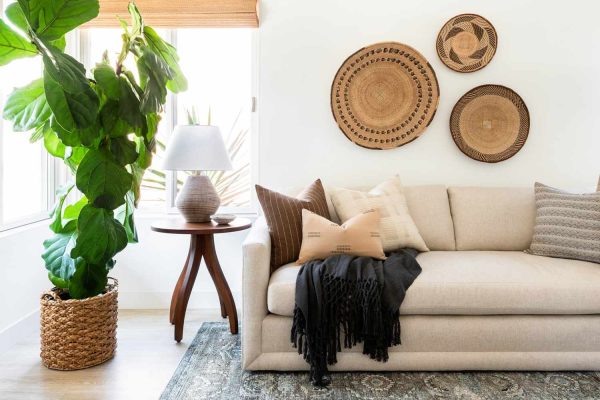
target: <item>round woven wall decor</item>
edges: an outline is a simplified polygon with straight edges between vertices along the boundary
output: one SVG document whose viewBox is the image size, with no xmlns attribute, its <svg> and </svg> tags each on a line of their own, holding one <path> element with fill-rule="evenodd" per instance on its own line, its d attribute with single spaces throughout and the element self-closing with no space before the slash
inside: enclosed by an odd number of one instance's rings
<svg viewBox="0 0 600 400">
<path fill-rule="evenodd" d="M 331 106 L 333 115 L 339 127 L 349 140 L 360 146 L 372 149 L 391 149 L 405 144 L 419 137 L 434 118 L 439 99 L 439 87 L 434 70 L 425 58 L 412 47 L 397 42 L 386 42 L 372 45 L 359 50 L 346 59 L 338 71 L 332 83 L 331 92 Z"/>
<path fill-rule="evenodd" d="M 492 59 L 495 54 L 498 42 L 497 34 L 492 24 L 486 19 L 478 15 L 472 14 L 462 14 L 452 18 L 443 26 L 438 35 L 436 45 L 438 54 L 442 62 L 451 69 L 460 72 L 466 73 L 476 71 L 486 66 Z"/>
<path fill-rule="evenodd" d="M 521 97 L 511 89 L 500 85 L 482 85 L 467 92 L 455 105 L 450 118 L 450 128 L 452 136 L 456 144 L 463 153 L 476 160 L 491 163 L 502 161 L 514 156 L 523 146 L 528 136 L 530 124 L 529 112 Z"/>
</svg>

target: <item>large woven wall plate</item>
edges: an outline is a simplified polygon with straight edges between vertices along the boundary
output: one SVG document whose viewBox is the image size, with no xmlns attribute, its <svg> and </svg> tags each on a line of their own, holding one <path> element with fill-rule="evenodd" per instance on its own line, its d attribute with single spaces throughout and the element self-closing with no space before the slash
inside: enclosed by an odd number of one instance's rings
<svg viewBox="0 0 600 400">
<path fill-rule="evenodd" d="M 472 14 L 462 14 L 452 18 L 443 26 L 438 35 L 436 45 L 437 50 L 439 57 L 444 64 L 455 71 L 466 73 L 476 71 L 486 66 L 492 59 L 495 54 L 498 43 L 498 38 L 494 27 L 488 20 L 478 15 Z"/>
<path fill-rule="evenodd" d="M 361 49 L 348 57 L 339 69 L 332 83 L 331 92 L 331 106 L 333 115 L 339 127 L 349 140 L 363 147 L 373 149 L 391 149 L 408 143 L 420 136 L 433 119 L 439 100 L 439 87 L 434 70 L 425 58 L 412 47 L 397 42 L 386 42 L 372 45 Z"/>
<path fill-rule="evenodd" d="M 491 163 L 503 161 L 515 155 L 523 146 L 528 136 L 530 124 L 529 112 L 521 97 L 511 89 L 500 85 L 482 85 L 467 92 L 455 105 L 450 118 L 450 128 L 452 136 L 456 144 L 463 153 L 476 160 Z"/>
</svg>

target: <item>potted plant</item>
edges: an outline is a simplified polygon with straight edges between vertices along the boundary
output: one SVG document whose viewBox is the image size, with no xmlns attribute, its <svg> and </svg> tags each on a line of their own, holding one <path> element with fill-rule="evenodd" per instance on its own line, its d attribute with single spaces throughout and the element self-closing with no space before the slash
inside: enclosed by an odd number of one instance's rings
<svg viewBox="0 0 600 400">
<path fill-rule="evenodd" d="M 162 39 L 151 27 L 145 26 L 142 17 L 134 4 L 130 3 L 131 26 L 122 20 L 122 49 L 116 60 L 109 60 L 107 53 L 89 74 L 83 65 L 65 52 L 65 34 L 98 16 L 99 0 L 56 1 L 52 0 L 21 0 L 8 6 L 5 13 L 15 29 L 0 19 L 0 66 L 22 57 L 41 57 L 43 62 L 43 76 L 24 87 L 15 89 L 8 98 L 3 111 L 4 118 L 13 122 L 15 131 L 32 131 L 31 141 L 42 140 L 48 153 L 63 160 L 73 173 L 75 181 L 58 190 L 56 205 L 50 216 L 53 236 L 44 242 L 43 258 L 53 289 L 41 297 L 41 357 L 47 367 L 57 369 L 80 369 L 101 363 L 113 357 L 116 345 L 117 283 L 109 281 L 108 274 L 115 264 L 114 257 L 130 243 L 138 242 L 133 212 L 140 198 L 140 187 L 145 170 L 151 165 L 156 140 L 155 136 L 168 91 L 178 92 L 186 89 L 187 83 L 179 67 L 176 50 Z M 137 72 L 127 69 L 124 63 L 130 57 L 136 61 Z"/>
</svg>

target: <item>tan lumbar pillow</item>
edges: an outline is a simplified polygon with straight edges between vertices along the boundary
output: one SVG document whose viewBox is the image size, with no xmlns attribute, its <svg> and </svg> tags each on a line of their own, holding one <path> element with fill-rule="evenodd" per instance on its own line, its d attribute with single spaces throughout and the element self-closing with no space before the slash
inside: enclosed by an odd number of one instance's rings
<svg viewBox="0 0 600 400">
<path fill-rule="evenodd" d="M 359 191 L 340 188 L 334 188 L 331 192 L 331 199 L 337 214 L 343 223 L 358 214 L 370 209 L 378 209 L 381 217 L 381 237 L 385 251 L 391 251 L 403 248 L 413 248 L 419 251 L 429 251 L 417 228 L 410 214 L 400 178 L 396 176 L 383 182 L 368 192 Z"/>
<path fill-rule="evenodd" d="M 303 228 L 301 249 L 297 263 L 302 264 L 311 260 L 324 259 L 332 255 L 345 254 L 359 256 L 366 256 L 381 259 L 386 259 L 382 246 L 379 229 L 380 217 L 378 210 L 368 210 L 355 216 L 341 226 L 303 208 L 302 213 Z"/>
</svg>

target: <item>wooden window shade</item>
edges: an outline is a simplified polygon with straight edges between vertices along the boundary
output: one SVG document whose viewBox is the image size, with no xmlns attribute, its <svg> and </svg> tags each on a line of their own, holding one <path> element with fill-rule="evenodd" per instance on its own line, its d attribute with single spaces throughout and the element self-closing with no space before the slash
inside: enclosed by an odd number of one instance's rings
<svg viewBox="0 0 600 400">
<path fill-rule="evenodd" d="M 136 0 L 135 2 L 147 24 L 154 27 L 174 28 L 197 27 L 258 27 L 259 22 L 258 15 L 258 0 Z M 97 18 L 84 25 L 84 27 L 120 27 L 117 16 L 128 19 L 127 7 L 130 0 L 100 0 L 100 12 Z"/>
</svg>

